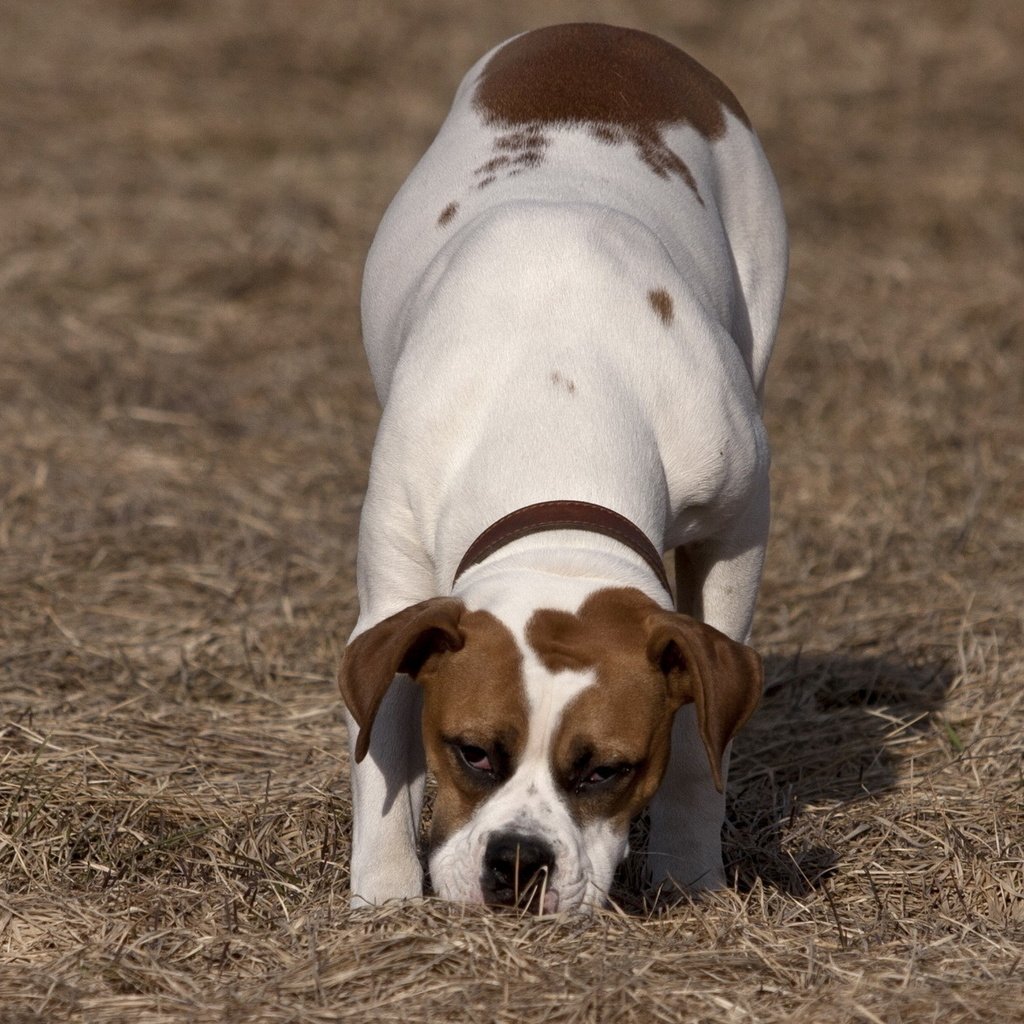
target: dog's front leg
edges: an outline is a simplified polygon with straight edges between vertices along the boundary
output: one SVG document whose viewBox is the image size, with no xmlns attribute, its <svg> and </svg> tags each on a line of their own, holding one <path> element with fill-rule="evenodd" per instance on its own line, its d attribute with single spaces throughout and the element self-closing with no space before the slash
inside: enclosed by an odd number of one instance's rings
<svg viewBox="0 0 1024 1024">
<path fill-rule="evenodd" d="M 721 844 L 721 832 L 725 814 L 725 795 L 716 789 L 698 729 L 694 705 L 688 705 L 680 709 L 673 724 L 671 757 L 664 779 L 650 806 L 650 834 L 647 857 L 654 888 L 675 889 L 690 892 L 721 887 L 725 882 Z M 727 781 L 730 744 L 723 757 L 722 770 L 723 787 Z"/>
<path fill-rule="evenodd" d="M 423 876 L 417 849 L 425 780 L 425 761 L 421 731 L 422 690 L 407 676 L 398 674 L 385 695 L 374 724 L 367 756 L 357 765 L 354 755 L 358 727 L 346 710 L 353 794 L 353 824 L 350 891 L 352 906 L 376 905 L 392 899 L 422 896 Z"/>
<path fill-rule="evenodd" d="M 653 885 L 692 891 L 720 887 L 725 883 L 721 845 L 731 744 L 725 750 L 721 763 L 722 793 L 717 790 L 697 724 L 695 707 L 689 704 L 680 709 L 673 724 L 670 760 L 664 779 L 650 806 L 650 835 L 648 859 Z M 685 552 L 685 571 L 692 575 L 679 586 L 680 611 L 696 616 L 741 643 L 748 639 L 762 571 L 769 522 L 767 485 L 751 510 L 752 514 L 727 535 L 703 543 Z"/>
</svg>

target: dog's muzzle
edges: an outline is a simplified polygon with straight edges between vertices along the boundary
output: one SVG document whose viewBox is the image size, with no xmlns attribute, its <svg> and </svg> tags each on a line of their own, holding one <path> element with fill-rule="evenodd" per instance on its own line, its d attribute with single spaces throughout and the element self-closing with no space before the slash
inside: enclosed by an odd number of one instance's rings
<svg viewBox="0 0 1024 1024">
<path fill-rule="evenodd" d="M 480 884 L 486 904 L 515 907 L 539 913 L 554 913 L 558 906 L 558 895 L 550 883 L 555 864 L 555 852 L 548 843 L 536 837 L 513 832 L 496 832 L 489 838 L 485 852 Z"/>
</svg>

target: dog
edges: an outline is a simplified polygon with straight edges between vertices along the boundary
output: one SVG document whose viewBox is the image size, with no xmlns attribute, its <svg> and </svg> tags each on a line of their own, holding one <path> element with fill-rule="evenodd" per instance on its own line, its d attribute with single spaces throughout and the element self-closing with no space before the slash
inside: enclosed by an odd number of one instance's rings
<svg viewBox="0 0 1024 1024">
<path fill-rule="evenodd" d="M 631 820 L 648 808 L 650 883 L 690 891 L 725 884 L 721 844 L 730 740 L 757 706 L 762 688 L 762 663 L 748 641 L 769 526 L 769 450 L 760 413 L 764 378 L 777 326 L 788 267 L 786 229 L 776 182 L 743 109 L 725 85 L 685 53 L 654 35 L 600 24 L 568 24 L 519 34 L 489 52 L 466 74 L 439 133 L 387 210 L 367 258 L 362 297 L 364 340 L 382 411 L 360 523 L 357 562 L 359 617 L 339 667 L 353 769 L 352 905 L 421 896 L 425 885 L 417 845 L 427 768 L 437 778 L 428 861 L 432 890 L 446 900 L 524 907 L 543 914 L 600 907 L 627 848 Z M 675 595 L 661 556 L 674 550 Z"/>
</svg>

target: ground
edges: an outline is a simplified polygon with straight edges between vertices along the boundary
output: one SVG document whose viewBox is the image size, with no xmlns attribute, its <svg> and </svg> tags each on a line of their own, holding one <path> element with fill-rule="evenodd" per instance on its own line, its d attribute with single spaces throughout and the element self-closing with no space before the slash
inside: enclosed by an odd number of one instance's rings
<svg viewBox="0 0 1024 1024">
<path fill-rule="evenodd" d="M 12 0 L 0 13 L 0 1021 L 411 1021 L 1000 1022 L 1018 1019 L 1024 994 L 1024 670 L 1022 604 L 1024 553 L 1024 16 L 1018 0 L 880 0 L 824 5 L 811 0 L 485 3 L 331 0 Z M 792 233 L 791 281 L 766 400 L 777 505 L 755 640 L 769 667 L 765 704 L 739 742 L 730 784 L 730 890 L 701 902 L 645 913 L 626 873 L 619 910 L 588 919 L 534 919 L 425 904 L 356 913 L 347 911 L 348 776 L 334 666 L 355 616 L 353 569 L 356 523 L 378 411 L 360 344 L 357 295 L 362 261 L 383 208 L 438 126 L 461 73 L 492 44 L 525 27 L 568 19 L 602 20 L 651 30 L 686 48 L 728 82 L 750 114 L 780 181 Z"/>
</svg>

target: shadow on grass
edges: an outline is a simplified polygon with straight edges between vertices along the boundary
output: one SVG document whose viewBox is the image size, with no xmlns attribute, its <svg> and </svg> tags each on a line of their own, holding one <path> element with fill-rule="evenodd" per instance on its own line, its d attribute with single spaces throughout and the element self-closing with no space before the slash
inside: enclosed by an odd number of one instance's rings
<svg viewBox="0 0 1024 1024">
<path fill-rule="evenodd" d="M 841 853 L 830 845 L 821 815 L 808 815 L 807 809 L 835 809 L 894 789 L 900 777 L 901 748 L 922 732 L 934 728 L 934 718 L 943 706 L 954 673 L 943 663 L 911 664 L 884 657 L 858 657 L 802 653 L 791 657 L 771 656 L 765 660 L 765 695 L 761 706 L 734 745 L 729 784 L 729 805 L 724 841 L 727 878 L 743 892 L 759 883 L 799 897 L 822 887 L 835 872 Z M 634 824 L 631 840 L 632 853 L 616 875 L 615 897 L 625 909 L 648 910 L 650 903 L 642 898 L 647 825 L 643 818 Z"/>
</svg>

